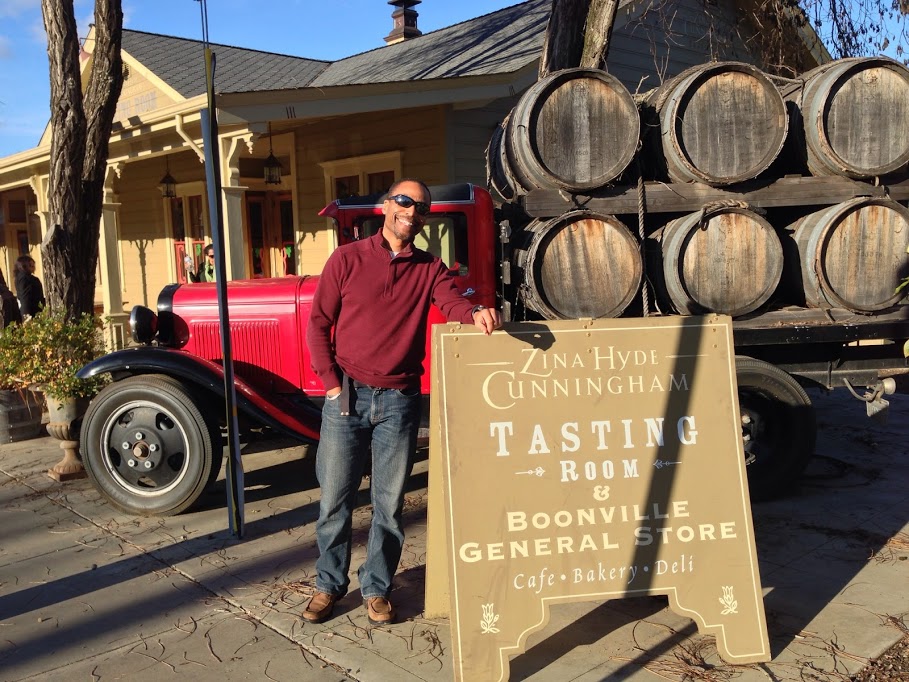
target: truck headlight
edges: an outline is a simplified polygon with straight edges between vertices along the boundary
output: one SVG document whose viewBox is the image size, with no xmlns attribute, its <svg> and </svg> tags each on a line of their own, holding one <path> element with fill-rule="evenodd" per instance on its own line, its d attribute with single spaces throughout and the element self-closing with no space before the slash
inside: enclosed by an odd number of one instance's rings
<svg viewBox="0 0 909 682">
<path fill-rule="evenodd" d="M 130 315 L 130 326 L 131 336 L 134 342 L 147 345 L 153 341 L 158 331 L 158 319 L 156 314 L 150 309 L 144 306 L 137 305 L 132 308 Z"/>
</svg>

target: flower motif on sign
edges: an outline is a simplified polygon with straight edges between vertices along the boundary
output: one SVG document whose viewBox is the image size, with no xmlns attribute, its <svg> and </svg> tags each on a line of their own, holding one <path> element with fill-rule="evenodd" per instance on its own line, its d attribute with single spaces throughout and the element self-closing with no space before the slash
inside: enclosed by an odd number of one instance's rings
<svg viewBox="0 0 909 682">
<path fill-rule="evenodd" d="M 720 604 L 724 607 L 721 613 L 722 615 L 737 614 L 737 602 L 734 598 L 733 593 L 733 586 L 723 586 L 723 597 L 719 598 Z"/>
<path fill-rule="evenodd" d="M 488 604 L 482 605 L 483 617 L 481 621 L 481 630 L 482 634 L 495 634 L 499 632 L 499 628 L 494 627 L 500 616 L 494 613 L 494 604 Z"/>
</svg>

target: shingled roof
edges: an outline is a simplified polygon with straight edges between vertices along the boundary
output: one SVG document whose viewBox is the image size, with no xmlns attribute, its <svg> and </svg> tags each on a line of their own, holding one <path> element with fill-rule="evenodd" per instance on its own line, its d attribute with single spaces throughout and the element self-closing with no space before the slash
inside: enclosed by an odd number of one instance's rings
<svg viewBox="0 0 909 682">
<path fill-rule="evenodd" d="M 449 78 L 506 73 L 515 71 L 538 57 L 541 51 L 552 0 L 531 0 L 399 43 L 379 48 L 334 62 L 310 84 L 315 87 Z"/>
<path fill-rule="evenodd" d="M 245 92 L 301 88 L 309 85 L 331 62 L 303 58 L 217 44 L 209 44 L 216 57 L 215 81 L 219 92 Z M 184 97 L 191 98 L 205 93 L 204 49 L 201 41 L 123 29 L 122 50 L 136 59 Z"/>
<path fill-rule="evenodd" d="M 234 93 L 447 78 L 505 73 L 517 70 L 539 56 L 552 0 L 529 0 L 519 4 L 411 39 L 332 62 L 278 54 L 218 44 L 210 44 L 216 56 L 216 92 Z M 122 49 L 187 99 L 204 93 L 203 45 L 200 41 L 124 29 Z"/>
</svg>

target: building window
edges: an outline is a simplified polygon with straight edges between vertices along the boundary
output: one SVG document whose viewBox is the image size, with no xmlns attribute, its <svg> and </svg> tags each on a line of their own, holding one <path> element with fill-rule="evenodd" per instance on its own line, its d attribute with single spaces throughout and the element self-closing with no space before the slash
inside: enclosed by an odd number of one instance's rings
<svg viewBox="0 0 909 682">
<path fill-rule="evenodd" d="M 326 203 L 336 199 L 362 195 L 382 193 L 388 190 L 395 180 L 402 177 L 402 153 L 398 151 L 389 152 L 329 161 L 320 163 L 324 175 Z M 334 227 L 330 231 L 329 250 L 333 250 L 337 245 Z"/>
<path fill-rule="evenodd" d="M 402 155 L 400 151 L 396 151 L 324 162 L 319 163 L 323 170 L 326 192 L 326 203 L 336 199 L 385 192 L 397 178 L 402 177 Z"/>
<path fill-rule="evenodd" d="M 26 201 L 22 200 L 10 200 L 8 203 L 8 221 L 11 223 L 27 223 Z"/>
</svg>

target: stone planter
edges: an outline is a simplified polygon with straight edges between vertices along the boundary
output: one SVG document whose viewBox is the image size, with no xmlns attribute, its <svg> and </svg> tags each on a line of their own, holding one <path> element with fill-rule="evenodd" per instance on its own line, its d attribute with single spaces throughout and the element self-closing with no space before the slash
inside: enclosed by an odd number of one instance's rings
<svg viewBox="0 0 909 682">
<path fill-rule="evenodd" d="M 17 390 L 0 390 L 0 443 L 6 443 L 29 439 L 37 437 L 41 434 L 43 403 L 43 393 L 22 389 Z"/>
<path fill-rule="evenodd" d="M 84 398 L 60 400 L 47 396 L 47 404 L 49 420 L 47 431 L 49 435 L 61 441 L 60 446 L 64 453 L 63 459 L 47 471 L 48 475 L 60 482 L 82 478 L 86 476 L 82 463 L 78 457 L 78 443 L 79 432 L 78 421 L 85 412 L 90 399 Z"/>
</svg>

